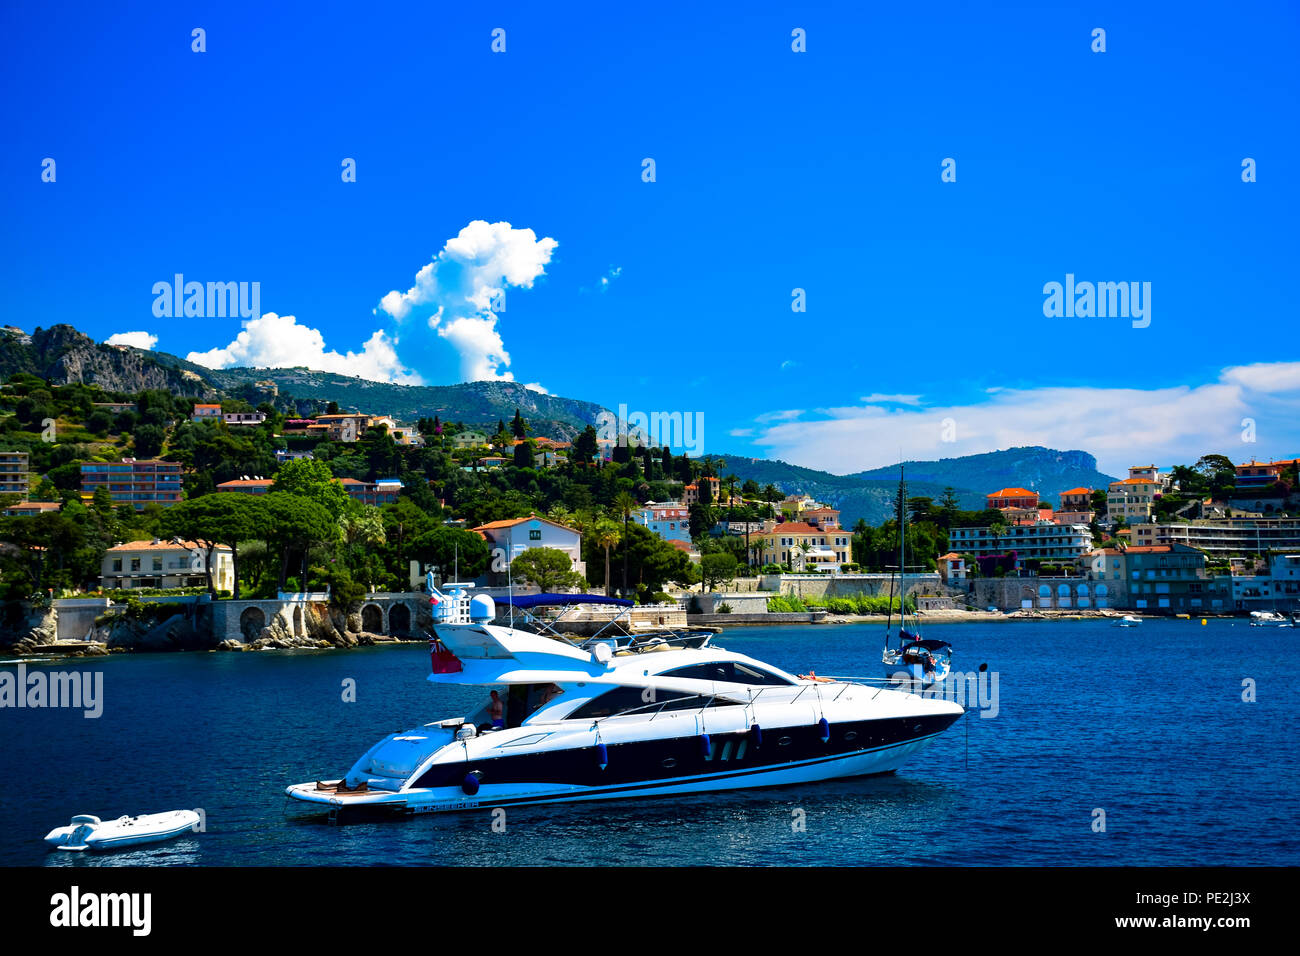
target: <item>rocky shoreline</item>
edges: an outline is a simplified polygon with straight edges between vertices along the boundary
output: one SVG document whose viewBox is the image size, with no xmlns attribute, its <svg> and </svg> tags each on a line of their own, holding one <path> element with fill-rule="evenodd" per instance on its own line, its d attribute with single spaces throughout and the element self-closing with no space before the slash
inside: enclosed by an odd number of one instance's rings
<svg viewBox="0 0 1300 956">
<path fill-rule="evenodd" d="M 301 649 L 342 649 L 392 644 L 424 643 L 426 638 L 412 638 L 373 633 L 363 629 L 360 613 L 346 614 L 325 604 L 310 604 L 305 607 L 301 633 L 294 634 L 279 615 L 248 640 L 218 639 L 210 625 L 193 606 L 156 618 L 134 618 L 122 613 L 100 617 L 82 641 L 59 640 L 56 608 L 30 610 L 16 631 L 0 632 L 0 653 L 22 656 L 94 657 L 120 653 L 142 653 L 184 651 L 217 651 L 236 652 Z M 417 619 L 417 627 L 427 628 L 432 622 Z"/>
</svg>

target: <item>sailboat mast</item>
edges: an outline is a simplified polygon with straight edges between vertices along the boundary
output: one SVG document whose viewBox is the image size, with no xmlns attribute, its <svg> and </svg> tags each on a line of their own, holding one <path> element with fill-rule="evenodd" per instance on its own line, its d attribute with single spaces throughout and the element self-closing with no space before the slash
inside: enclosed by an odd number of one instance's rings
<svg viewBox="0 0 1300 956">
<path fill-rule="evenodd" d="M 905 466 L 900 462 L 900 469 L 899 500 L 898 505 L 899 511 L 900 559 L 899 569 L 900 581 L 899 593 L 900 599 L 900 630 L 905 630 L 906 625 L 905 612 L 905 598 L 906 594 L 905 579 L 905 525 L 906 517 L 905 494 Z"/>
</svg>

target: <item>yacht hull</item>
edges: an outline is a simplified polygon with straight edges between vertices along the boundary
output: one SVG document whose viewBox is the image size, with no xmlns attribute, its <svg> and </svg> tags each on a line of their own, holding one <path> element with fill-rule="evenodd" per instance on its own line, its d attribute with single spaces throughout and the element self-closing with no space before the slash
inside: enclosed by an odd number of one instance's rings
<svg viewBox="0 0 1300 956">
<path fill-rule="evenodd" d="M 706 749 L 699 736 L 610 744 L 605 749 L 606 764 L 602 767 L 594 747 L 435 765 L 405 790 L 336 793 L 313 782 L 288 787 L 288 796 L 317 805 L 333 814 L 386 810 L 411 814 L 459 811 L 521 805 L 651 797 L 782 786 L 890 773 L 931 742 L 961 714 L 945 713 L 896 720 L 841 724 L 829 727 L 830 740 L 817 725 L 762 730 L 760 746 L 750 732 L 711 735 Z M 466 793 L 461 782 L 473 771 L 482 782 L 474 794 Z"/>
</svg>

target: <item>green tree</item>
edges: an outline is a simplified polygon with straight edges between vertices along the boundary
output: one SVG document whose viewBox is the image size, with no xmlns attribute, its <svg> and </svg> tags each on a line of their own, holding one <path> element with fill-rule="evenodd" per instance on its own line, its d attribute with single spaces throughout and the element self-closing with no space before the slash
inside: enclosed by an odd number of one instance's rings
<svg viewBox="0 0 1300 956">
<path fill-rule="evenodd" d="M 490 557 L 488 545 L 481 536 L 471 531 L 457 528 L 438 527 L 413 539 L 408 547 L 408 554 L 423 563 L 437 565 L 444 581 L 449 580 L 459 570 L 459 578 L 463 580 L 479 576 L 487 570 Z"/>
<path fill-rule="evenodd" d="M 611 521 L 602 520 L 596 524 L 594 532 L 594 543 L 604 550 L 605 564 L 604 586 L 605 594 L 609 596 L 610 588 L 610 552 L 612 548 L 617 547 L 622 540 L 622 534 L 618 526 Z"/>
<path fill-rule="evenodd" d="M 326 463 L 313 459 L 296 459 L 284 463 L 277 472 L 270 488 L 270 493 L 285 493 L 311 500 L 324 508 L 333 516 L 340 516 L 352 510 L 355 503 L 351 500 Z"/>
<path fill-rule="evenodd" d="M 584 582 L 583 577 L 572 570 L 572 561 L 565 552 L 552 548 L 541 547 L 528 549 L 515 557 L 511 563 L 511 573 L 516 581 L 532 583 L 543 592 L 553 592 L 572 587 L 580 587 Z"/>
<path fill-rule="evenodd" d="M 625 543 L 623 557 L 622 592 L 626 595 L 628 588 L 628 556 L 626 548 L 630 518 L 638 506 L 636 499 L 629 493 L 625 491 L 619 491 L 614 497 L 612 504 L 612 510 L 615 515 L 621 516 L 623 525 L 623 539 Z"/>
<path fill-rule="evenodd" d="M 323 505 L 307 496 L 273 490 L 260 499 L 266 507 L 268 525 L 267 540 L 279 550 L 280 558 L 279 588 L 283 589 L 287 580 L 290 561 L 293 554 L 298 553 L 302 556 L 301 564 L 305 580 L 310 551 L 313 547 L 334 542 L 339 538 L 338 518 Z M 304 579 L 303 586 L 308 586 Z"/>
<path fill-rule="evenodd" d="M 152 459 L 161 453 L 165 437 L 165 429 L 160 425 L 139 425 L 133 433 L 133 448 L 135 457 L 141 459 Z"/>
<path fill-rule="evenodd" d="M 705 555 L 701 558 L 701 573 L 706 590 L 713 590 L 715 585 L 730 583 L 736 576 L 738 565 L 735 555 L 729 552 L 717 552 Z"/>
<path fill-rule="evenodd" d="M 573 448 L 573 455 L 576 462 L 585 464 L 591 462 L 599 452 L 598 435 L 593 425 L 587 425 L 574 441 Z"/>
<path fill-rule="evenodd" d="M 161 519 L 161 527 L 165 534 L 195 541 L 205 550 L 205 572 L 210 593 L 215 593 L 211 570 L 212 557 L 219 544 L 231 547 L 234 578 L 233 598 L 240 599 L 239 546 L 241 542 L 267 538 L 272 526 L 265 501 L 258 496 L 237 492 L 222 492 L 183 501 L 166 510 Z"/>
</svg>

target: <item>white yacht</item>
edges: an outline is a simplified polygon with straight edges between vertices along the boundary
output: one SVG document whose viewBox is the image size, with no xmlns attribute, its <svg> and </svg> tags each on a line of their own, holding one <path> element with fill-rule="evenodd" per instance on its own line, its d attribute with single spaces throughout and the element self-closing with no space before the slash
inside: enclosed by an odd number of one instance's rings
<svg viewBox="0 0 1300 956">
<path fill-rule="evenodd" d="M 1291 620 L 1276 610 L 1250 611 L 1250 626 L 1272 626 L 1289 627 L 1294 625 Z"/>
<path fill-rule="evenodd" d="M 426 724 L 380 739 L 340 778 L 289 785 L 287 796 L 320 806 L 334 817 L 365 809 L 423 813 L 528 804 L 680 794 L 799 783 L 892 772 L 964 714 L 957 703 L 848 679 L 804 678 L 698 639 L 685 642 L 640 636 L 630 644 L 594 637 L 579 643 L 547 630 L 497 623 L 494 599 L 457 587 L 446 595 L 435 593 L 431 683 L 482 686 L 483 705 L 469 714 Z M 631 603 L 583 595 L 513 597 L 510 612 L 533 603 Z"/>
</svg>

